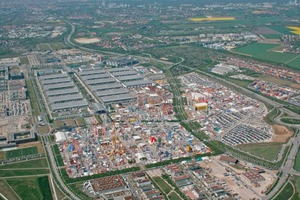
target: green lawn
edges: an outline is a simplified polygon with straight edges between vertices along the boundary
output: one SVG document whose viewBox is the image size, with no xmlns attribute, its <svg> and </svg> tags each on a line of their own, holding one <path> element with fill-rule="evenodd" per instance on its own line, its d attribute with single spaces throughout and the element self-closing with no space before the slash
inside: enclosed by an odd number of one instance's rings
<svg viewBox="0 0 300 200">
<path fill-rule="evenodd" d="M 1 170 L 0 171 L 0 177 L 4 177 L 21 176 L 27 176 L 34 175 L 45 174 L 49 174 L 49 170 L 47 169 L 23 169 L 13 170 L 3 169 Z"/>
<path fill-rule="evenodd" d="M 300 149 L 298 149 L 298 151 L 296 155 L 294 166 L 294 169 L 299 172 L 300 172 Z"/>
<path fill-rule="evenodd" d="M 292 200 L 300 200 L 300 177 L 298 176 L 294 176 L 290 177 L 291 184 L 292 183 L 294 186 L 296 191 L 294 197 L 293 195 Z"/>
<path fill-rule="evenodd" d="M 244 151 L 260 157 L 271 161 L 276 160 L 279 153 L 282 147 L 282 143 L 257 143 L 255 144 L 246 144 L 238 145 L 237 147 Z"/>
<path fill-rule="evenodd" d="M 20 60 L 21 64 L 29 64 L 29 60 L 28 60 L 27 56 L 22 56 L 24 57 L 20 57 Z"/>
<path fill-rule="evenodd" d="M 264 34 L 263 36 L 267 39 L 280 39 L 281 38 L 281 34 Z"/>
<path fill-rule="evenodd" d="M 37 147 L 30 147 L 26 148 L 18 149 L 14 150 L 6 151 L 6 157 L 7 159 L 21 157 L 23 156 L 34 155 L 38 154 L 38 151 Z"/>
<path fill-rule="evenodd" d="M 57 165 L 60 166 L 64 166 L 64 164 L 61 154 L 57 145 L 54 145 L 53 147 L 55 156 L 57 161 Z"/>
<path fill-rule="evenodd" d="M 169 196 L 168 194 L 168 198 L 171 200 L 181 200 L 182 198 L 181 197 L 176 194 L 178 193 L 173 192 L 172 193 L 171 192 Z"/>
<path fill-rule="evenodd" d="M 76 117 L 78 118 L 75 118 L 75 122 L 77 125 L 77 126 L 81 127 L 86 125 L 86 123 L 84 119 L 85 118 L 80 117 Z"/>
<path fill-rule="evenodd" d="M 6 152 L 4 151 L 0 151 L 0 160 L 2 160 L 6 159 Z"/>
<path fill-rule="evenodd" d="M 38 177 L 37 180 L 40 190 L 44 200 L 50 200 L 54 199 L 52 197 L 52 192 L 51 190 L 49 181 L 48 176 L 44 176 L 42 177 Z"/>
<path fill-rule="evenodd" d="M 280 64 L 286 64 L 288 67 L 296 69 L 300 69 L 300 65 L 297 57 L 300 56 L 296 54 L 286 53 L 275 52 L 271 50 L 279 46 L 278 44 L 268 44 L 258 43 L 254 43 L 243 47 L 238 48 L 233 50 L 233 52 L 241 53 L 241 54 L 250 56 L 257 59 L 268 61 Z"/>
<path fill-rule="evenodd" d="M 279 200 L 288 199 L 293 196 L 294 190 L 292 185 L 289 181 L 286 186 L 283 189 L 274 199 L 275 200 Z"/>
<path fill-rule="evenodd" d="M 60 128 L 64 127 L 64 122 L 60 120 L 55 120 L 53 124 L 53 128 L 56 129 L 60 129 Z"/>
<path fill-rule="evenodd" d="M 168 194 L 171 190 L 172 192 L 172 188 L 160 177 L 154 177 L 153 179 L 157 184 L 162 189 L 165 194 Z"/>
<path fill-rule="evenodd" d="M 267 27 L 283 34 L 290 35 L 296 35 L 292 33 L 290 29 L 284 26 L 269 26 Z"/>
<path fill-rule="evenodd" d="M 282 118 L 281 121 L 285 123 L 292 124 L 300 124 L 300 120 L 299 119 L 287 118 Z"/>
<path fill-rule="evenodd" d="M 18 195 L 19 197 L 20 195 L 21 199 L 32 200 L 39 200 L 43 199 L 42 193 L 41 192 L 36 178 L 25 178 L 21 179 L 11 179 L 7 180 L 7 182 Z"/>
<path fill-rule="evenodd" d="M 36 116 L 40 115 L 40 110 L 38 104 L 36 100 L 36 97 L 33 90 L 33 87 L 30 80 L 28 79 L 26 79 L 26 87 L 28 91 L 28 94 L 30 99 L 30 103 L 32 111 L 32 114 Z"/>
<path fill-rule="evenodd" d="M 19 199 L 12 189 L 11 190 L 8 184 L 7 184 L 5 180 L 0 180 L 0 190 L 1 194 L 5 196 L 7 199 L 12 200 L 19 200 Z"/>
<path fill-rule="evenodd" d="M 21 162 L 10 164 L 0 165 L 0 169 L 7 169 L 24 168 L 48 168 L 48 164 L 46 158 L 41 158 L 43 159 L 33 160 Z"/>
</svg>

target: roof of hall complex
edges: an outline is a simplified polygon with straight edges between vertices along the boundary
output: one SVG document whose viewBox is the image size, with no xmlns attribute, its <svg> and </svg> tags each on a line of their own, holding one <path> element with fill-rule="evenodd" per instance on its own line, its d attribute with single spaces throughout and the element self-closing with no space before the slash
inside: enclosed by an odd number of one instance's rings
<svg viewBox="0 0 300 200">
<path fill-rule="evenodd" d="M 134 99 L 128 88 L 141 87 L 153 84 L 152 82 L 141 75 L 131 68 L 126 66 L 127 67 L 111 68 L 107 69 L 103 68 L 99 68 L 91 66 L 91 67 L 80 68 L 78 74 L 80 78 L 89 89 L 101 102 L 105 104 L 118 103 L 130 101 Z"/>
<path fill-rule="evenodd" d="M 63 72 L 62 73 L 56 72 L 57 73 L 42 75 L 38 76 L 39 83 L 49 107 L 52 112 L 56 112 L 84 108 L 88 106 L 88 102 L 87 101 L 80 92 L 79 90 L 69 76 L 69 75 Z"/>
</svg>

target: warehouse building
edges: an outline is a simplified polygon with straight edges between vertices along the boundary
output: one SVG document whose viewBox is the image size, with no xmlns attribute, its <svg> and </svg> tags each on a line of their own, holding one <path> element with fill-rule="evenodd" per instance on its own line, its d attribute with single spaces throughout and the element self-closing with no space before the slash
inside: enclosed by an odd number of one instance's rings
<svg viewBox="0 0 300 200">
<path fill-rule="evenodd" d="M 122 76 L 117 78 L 118 80 L 124 82 L 129 81 L 133 81 L 142 80 L 145 78 L 143 76 L 139 75 L 129 75 L 127 76 Z"/>
<path fill-rule="evenodd" d="M 48 103 L 50 104 L 61 103 L 69 101 L 75 101 L 84 99 L 84 98 L 81 93 L 75 93 L 73 94 L 64 95 L 58 96 L 52 96 L 48 98 Z"/>
<path fill-rule="evenodd" d="M 102 178 L 94 179 L 93 179 L 88 182 L 88 187 L 90 186 L 92 187 L 90 187 L 94 194 L 95 195 L 97 195 L 105 193 L 110 193 L 127 189 L 127 186 L 123 179 L 120 175 L 116 175 L 112 176 Z"/>
<path fill-rule="evenodd" d="M 95 92 L 95 95 L 99 97 L 110 96 L 114 95 L 123 94 L 129 93 L 129 90 L 126 88 L 115 88 L 117 89 L 113 89 L 100 91 Z"/>
<path fill-rule="evenodd" d="M 82 76 L 82 80 L 89 80 L 98 79 L 107 78 L 111 77 L 109 74 L 105 73 L 103 74 L 94 74 L 90 75 Z"/>
<path fill-rule="evenodd" d="M 51 90 L 46 92 L 48 93 L 44 94 L 48 97 L 55 96 L 59 96 L 66 95 L 75 94 L 79 93 L 79 91 L 77 87 L 73 87 L 75 88 L 62 89 L 56 90 Z"/>
<path fill-rule="evenodd" d="M 132 95 L 128 94 L 120 94 L 118 95 L 104 96 L 100 98 L 103 103 L 106 104 L 112 104 L 116 103 L 127 102 L 133 100 L 133 99 Z"/>
<path fill-rule="evenodd" d="M 138 63 L 138 61 L 134 59 L 122 58 L 116 58 L 108 60 L 104 63 L 107 64 L 108 66 L 121 67 L 133 65 Z"/>
<path fill-rule="evenodd" d="M 150 80 L 142 79 L 143 80 L 128 81 L 123 83 L 124 86 L 128 88 L 141 87 L 152 85 L 152 82 Z"/>
<path fill-rule="evenodd" d="M 88 107 L 88 103 L 75 85 L 74 83 L 68 75 L 69 74 L 61 73 L 59 74 L 53 74 L 45 76 L 39 76 L 38 78 L 46 100 L 48 104 L 49 110 L 53 113 L 60 113 L 59 116 L 65 114 L 69 114 L 67 112 L 72 111 L 73 115 L 76 110 L 80 111 L 80 109 Z"/>
<path fill-rule="evenodd" d="M 49 105 L 51 111 L 54 112 L 64 111 L 77 110 L 79 109 L 88 107 L 89 104 L 88 103 L 86 99 L 81 99 L 83 100 L 71 101 L 60 103 L 51 104 L 50 107 Z"/>
<path fill-rule="evenodd" d="M 99 69 L 94 69 L 96 70 L 91 70 L 79 72 L 79 75 L 82 76 L 86 76 L 98 74 L 104 74 L 107 72 L 105 70 Z"/>
<path fill-rule="evenodd" d="M 95 91 L 99 91 L 113 89 L 117 88 L 121 88 L 123 87 L 122 84 L 121 84 L 117 82 L 109 84 L 94 85 L 89 87 L 92 89 L 90 90 Z"/>
<path fill-rule="evenodd" d="M 138 74 L 134 71 L 130 70 L 129 71 L 125 71 L 111 72 L 111 73 L 114 77 L 127 76 L 135 75 Z"/>
<path fill-rule="evenodd" d="M 117 81 L 113 78 L 111 77 L 108 78 L 103 78 L 90 80 L 86 80 L 85 82 L 86 84 L 91 86 L 94 85 L 98 85 L 108 83 L 113 83 Z"/>
</svg>

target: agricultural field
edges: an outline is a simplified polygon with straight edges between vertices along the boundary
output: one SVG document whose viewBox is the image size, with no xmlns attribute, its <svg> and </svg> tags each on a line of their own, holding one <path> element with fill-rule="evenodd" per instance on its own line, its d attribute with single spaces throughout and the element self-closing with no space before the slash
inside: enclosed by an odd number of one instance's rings
<svg viewBox="0 0 300 200">
<path fill-rule="evenodd" d="M 47 169 L 13 169 L 15 170 L 7 169 L 1 169 L 0 172 L 0 177 L 10 177 L 25 176 L 29 176 L 42 175 L 49 174 L 49 170 Z"/>
<path fill-rule="evenodd" d="M 38 177 L 37 180 L 41 193 L 43 197 L 43 199 L 50 199 L 48 200 L 52 199 L 52 193 L 50 188 L 50 184 L 49 181 L 48 176 L 44 176 L 42 177 Z"/>
<path fill-rule="evenodd" d="M 281 150 L 282 146 L 282 143 L 257 143 L 255 144 L 248 144 L 238 145 L 237 147 L 242 150 L 249 153 L 260 157 L 271 161 L 276 160 L 278 155 Z"/>
<path fill-rule="evenodd" d="M 12 200 L 18 200 L 20 199 L 17 195 L 9 186 L 5 180 L 0 180 L 0 193 L 6 197 L 7 199 Z"/>
<path fill-rule="evenodd" d="M 38 178 L 23 178 L 22 180 L 20 179 L 8 179 L 7 182 L 10 186 L 21 199 L 35 200 L 48 199 L 49 199 L 50 196 L 52 200 L 51 190 L 49 185 L 45 184 L 44 178 L 42 182 L 41 180 L 40 182 Z M 41 188 L 44 187 L 43 189 Z"/>
<path fill-rule="evenodd" d="M 232 52 L 243 55 L 252 57 L 256 59 L 272 62 L 274 63 L 287 65 L 288 67 L 296 69 L 300 69 L 300 63 L 296 61 L 298 60 L 296 59 L 300 59 L 299 55 L 295 54 L 287 53 L 275 52 L 274 50 L 280 46 L 277 44 L 254 43 L 253 43 L 246 46 L 235 49 Z"/>
<path fill-rule="evenodd" d="M 24 156 L 33 155 L 39 154 L 38 148 L 35 146 L 36 147 L 31 147 L 19 149 L 14 150 L 6 151 L 6 157 L 7 159 L 20 157 Z"/>
<path fill-rule="evenodd" d="M 289 28 L 284 26 L 269 26 L 267 27 L 282 34 L 289 35 L 293 35 L 293 34 Z"/>
<path fill-rule="evenodd" d="M 291 26 L 287 26 L 287 29 L 288 27 L 291 31 L 289 32 L 296 34 L 296 35 L 300 35 L 300 27 Z"/>
<path fill-rule="evenodd" d="M 34 160 L 19 162 L 10 164 L 0 165 L 0 169 L 22 169 L 39 168 L 48 168 L 48 164 L 46 158 L 43 158 Z"/>
</svg>

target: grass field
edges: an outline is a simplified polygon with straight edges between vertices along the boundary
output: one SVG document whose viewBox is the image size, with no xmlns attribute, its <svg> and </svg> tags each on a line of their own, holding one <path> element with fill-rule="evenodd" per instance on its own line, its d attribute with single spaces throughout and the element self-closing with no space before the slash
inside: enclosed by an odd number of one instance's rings
<svg viewBox="0 0 300 200">
<path fill-rule="evenodd" d="M 38 177 L 37 180 L 42 196 L 44 200 L 49 200 L 53 199 L 52 196 L 52 192 L 51 190 L 49 181 L 48 176 L 44 176 L 42 177 Z"/>
<path fill-rule="evenodd" d="M 300 120 L 299 119 L 287 118 L 282 118 L 281 121 L 285 123 L 292 124 L 300 124 Z"/>
<path fill-rule="evenodd" d="M 298 149 L 298 151 L 296 155 L 294 166 L 294 169 L 299 172 L 300 172 L 300 149 Z"/>
<path fill-rule="evenodd" d="M 31 155 L 35 155 L 39 153 L 37 147 L 27 147 L 29 148 L 15 149 L 17 150 L 6 151 L 6 157 L 7 159 L 20 157 L 25 156 Z"/>
<path fill-rule="evenodd" d="M 7 182 L 11 187 L 18 195 L 22 199 L 35 200 L 39 200 L 43 199 L 43 197 L 37 182 L 36 178 L 24 178 L 22 179 L 11 179 L 7 180 Z"/>
<path fill-rule="evenodd" d="M 0 160 L 2 160 L 6 159 L 6 152 L 2 151 L 0 151 Z"/>
<path fill-rule="evenodd" d="M 20 57 L 20 60 L 21 64 L 29 64 L 29 60 L 28 60 L 27 56 L 22 56 L 24 57 Z"/>
<path fill-rule="evenodd" d="M 47 126 L 38 126 L 37 129 L 38 133 L 40 133 L 45 134 L 49 132 L 49 127 Z"/>
<path fill-rule="evenodd" d="M 53 128 L 56 129 L 60 129 L 58 128 L 64 127 L 64 122 L 60 120 L 55 120 L 53 124 Z"/>
<path fill-rule="evenodd" d="M 298 57 L 300 61 L 300 59 L 299 55 L 295 54 L 287 53 L 275 52 L 271 50 L 274 49 L 280 45 L 276 44 L 270 44 L 258 43 L 254 43 L 243 47 L 238 48 L 233 50 L 233 52 L 238 53 L 245 55 L 250 56 L 257 59 L 268 61 L 280 64 L 286 64 L 288 67 L 296 69 L 300 69 L 300 64 L 298 61 L 297 63 Z"/>
<path fill-rule="evenodd" d="M 168 194 L 168 198 L 171 200 L 181 200 L 182 198 L 181 197 L 176 194 L 178 193 L 173 192 L 172 193 L 171 192 L 169 196 Z"/>
<path fill-rule="evenodd" d="M 288 35 L 294 35 L 292 34 L 290 29 L 284 26 L 269 26 L 267 27 L 283 34 Z"/>
<path fill-rule="evenodd" d="M 289 182 L 288 182 L 281 192 L 273 199 L 275 200 L 279 200 L 288 199 L 293 196 L 294 192 L 294 189 L 291 183 Z"/>
<path fill-rule="evenodd" d="M 282 147 L 282 143 L 258 143 L 254 144 L 246 144 L 238 145 L 238 149 L 239 148 L 244 151 L 248 152 L 252 154 L 260 157 L 271 161 L 276 160 L 279 153 Z"/>
<path fill-rule="evenodd" d="M 65 122 L 67 127 L 76 127 L 76 125 L 73 119 L 66 119 Z"/>
<path fill-rule="evenodd" d="M 7 199 L 12 200 L 19 200 L 19 198 L 15 193 L 9 186 L 5 180 L 0 180 L 0 190 L 1 194 L 5 196 Z"/>
<path fill-rule="evenodd" d="M 35 117 L 36 116 L 40 115 L 40 110 L 37 102 L 36 99 L 35 95 L 33 90 L 31 81 L 28 79 L 26 79 L 26 85 L 28 92 L 30 100 L 31 110 L 32 108 L 32 113 Z"/>
<path fill-rule="evenodd" d="M 80 126 L 85 126 L 86 124 L 85 120 L 83 119 L 85 118 L 79 117 L 77 118 L 75 118 L 75 123 L 78 125 L 76 126 L 82 127 Z"/>
<path fill-rule="evenodd" d="M 263 36 L 267 39 L 280 39 L 281 37 L 281 35 L 279 34 L 263 34 Z"/>
<path fill-rule="evenodd" d="M 40 51 L 51 51 L 52 50 L 49 44 L 47 43 L 40 43 L 42 44 L 38 44 L 37 47 Z"/>
<path fill-rule="evenodd" d="M 17 169 L 13 170 L 7 169 L 1 169 L 0 172 L 0 177 L 7 177 L 24 176 L 30 176 L 44 174 L 49 174 L 49 170 L 47 169 Z"/>
<path fill-rule="evenodd" d="M 0 169 L 13 169 L 20 168 L 24 169 L 33 168 L 48 168 L 48 164 L 46 158 L 42 158 L 40 159 L 27 161 L 14 163 L 12 164 L 8 164 L 2 165 L 1 164 Z"/>
<path fill-rule="evenodd" d="M 165 194 L 167 194 L 172 191 L 172 189 L 162 178 L 158 177 L 154 177 L 153 179 L 157 184 L 162 189 Z"/>
<path fill-rule="evenodd" d="M 292 200 L 300 200 L 300 177 L 298 176 L 294 176 L 290 177 L 290 180 L 293 185 L 294 186 L 296 191 L 295 194 L 292 198 Z"/>
</svg>

